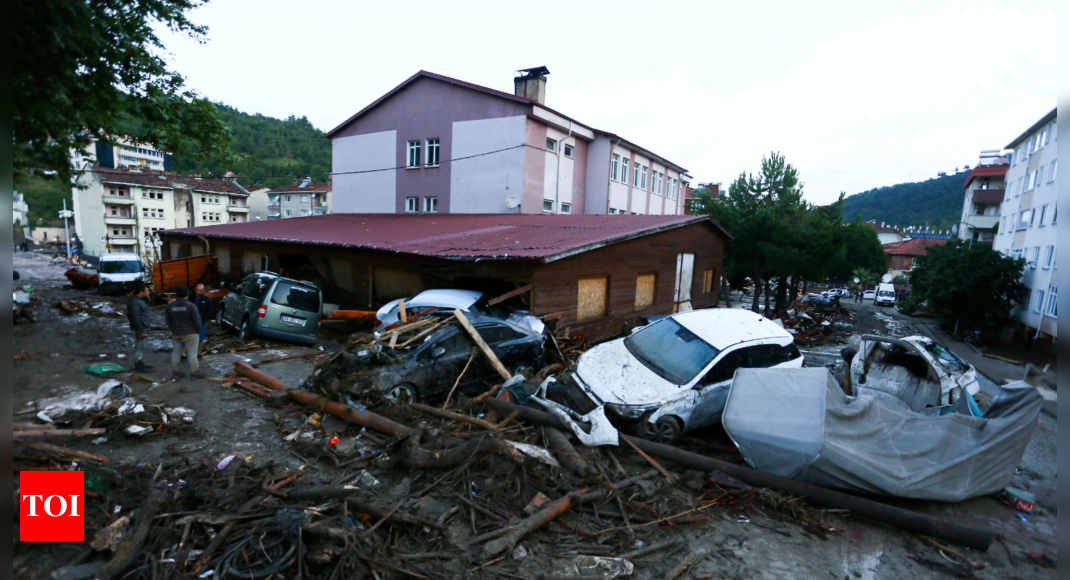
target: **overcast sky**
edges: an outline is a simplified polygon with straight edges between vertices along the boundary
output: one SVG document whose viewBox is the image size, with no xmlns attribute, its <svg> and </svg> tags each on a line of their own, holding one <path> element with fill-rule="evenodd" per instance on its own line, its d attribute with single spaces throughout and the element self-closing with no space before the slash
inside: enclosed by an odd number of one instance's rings
<svg viewBox="0 0 1070 580">
<path fill-rule="evenodd" d="M 315 126 L 327 131 L 421 69 L 510 92 L 515 69 L 548 66 L 547 105 L 586 124 L 621 135 L 689 169 L 696 182 L 721 181 L 727 186 L 741 172 L 758 171 L 762 156 L 778 150 L 800 171 L 809 201 L 829 204 L 841 190 L 849 195 L 879 186 L 926 179 L 976 161 L 980 149 L 1001 148 L 1056 106 L 1056 37 L 1062 12 L 1054 2 L 732 2 L 451 2 L 215 0 L 190 14 L 194 22 L 209 26 L 208 42 L 200 45 L 184 37 L 163 34 L 171 64 L 199 94 L 247 112 L 279 117 L 306 115 Z"/>
</svg>

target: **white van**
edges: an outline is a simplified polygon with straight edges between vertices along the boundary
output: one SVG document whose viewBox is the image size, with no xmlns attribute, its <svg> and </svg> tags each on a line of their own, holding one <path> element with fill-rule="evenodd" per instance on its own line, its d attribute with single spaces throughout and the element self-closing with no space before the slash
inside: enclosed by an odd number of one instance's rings
<svg viewBox="0 0 1070 580">
<path fill-rule="evenodd" d="M 99 285 L 102 290 L 106 287 L 117 287 L 121 288 L 129 285 L 136 281 L 144 279 L 142 263 L 138 255 L 131 253 L 111 253 L 103 255 L 100 259 L 98 266 Z"/>
<path fill-rule="evenodd" d="M 890 283 L 881 283 L 878 287 L 876 293 L 874 304 L 878 306 L 894 306 L 896 302 L 896 294 L 894 285 Z"/>
</svg>

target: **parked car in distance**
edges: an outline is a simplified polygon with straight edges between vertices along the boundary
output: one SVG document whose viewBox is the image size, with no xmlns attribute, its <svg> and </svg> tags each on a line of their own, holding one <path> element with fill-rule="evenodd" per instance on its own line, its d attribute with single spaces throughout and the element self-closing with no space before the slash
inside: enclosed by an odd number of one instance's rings
<svg viewBox="0 0 1070 580">
<path fill-rule="evenodd" d="M 310 283 L 283 277 L 274 273 L 262 272 L 249 275 L 237 284 L 229 286 L 230 293 L 224 297 L 216 316 L 217 323 L 233 326 L 243 340 L 257 336 L 308 345 L 315 344 L 322 319 L 322 295 L 320 289 Z"/>
<path fill-rule="evenodd" d="M 143 265 L 139 256 L 132 253 L 109 253 L 100 257 L 98 268 L 99 290 L 103 293 L 110 293 L 119 292 L 130 287 L 136 281 L 144 279 Z"/>
<path fill-rule="evenodd" d="M 830 297 L 846 297 L 850 295 L 849 291 L 845 288 L 833 288 L 821 293 L 824 295 Z"/>
<path fill-rule="evenodd" d="M 380 330 L 400 322 L 400 302 L 404 300 L 407 316 L 415 316 L 430 309 L 435 313 L 435 309 L 442 309 L 451 312 L 455 309 L 459 309 L 463 312 L 472 312 L 480 314 L 487 314 L 491 309 L 485 305 L 487 300 L 482 292 L 468 290 L 448 289 L 432 289 L 420 293 L 413 297 L 394 300 L 385 304 L 377 311 L 375 330 Z"/>
<path fill-rule="evenodd" d="M 659 442 L 673 442 L 683 432 L 719 422 L 735 371 L 739 368 L 802 367 L 804 360 L 787 331 L 763 316 L 743 309 L 704 309 L 672 315 L 643 327 L 627 337 L 598 345 L 581 355 L 571 381 L 546 385 L 546 399 L 572 411 L 571 415 L 586 422 L 586 416 L 603 411 L 616 428 Z"/>
<path fill-rule="evenodd" d="M 485 356 L 478 352 L 472 359 L 475 343 L 465 329 L 455 322 L 447 325 L 430 335 L 418 346 L 404 353 L 393 353 L 398 361 L 386 366 L 370 367 L 367 372 L 368 383 L 388 397 L 399 401 L 432 403 L 445 398 L 459 377 L 457 392 L 468 395 L 475 395 L 486 391 L 490 385 L 501 382 L 501 378 Z M 532 372 L 541 367 L 544 354 L 544 335 L 521 324 L 515 319 L 507 320 L 474 314 L 467 318 L 505 367 L 513 374 Z M 363 349 L 353 354 L 358 358 L 372 358 L 376 353 L 371 349 Z"/>
<path fill-rule="evenodd" d="M 863 292 L 862 299 L 865 300 L 871 300 L 875 299 L 876 295 L 876 291 L 874 290 L 866 290 Z"/>
<path fill-rule="evenodd" d="M 880 306 L 894 306 L 896 302 L 896 294 L 894 285 L 887 283 L 883 283 L 878 286 L 875 298 L 875 305 Z"/>
</svg>

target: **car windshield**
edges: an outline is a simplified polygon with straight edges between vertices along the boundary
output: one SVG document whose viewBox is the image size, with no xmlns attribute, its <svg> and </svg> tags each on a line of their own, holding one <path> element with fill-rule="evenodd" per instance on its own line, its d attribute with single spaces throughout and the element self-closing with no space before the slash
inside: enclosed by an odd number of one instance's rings
<svg viewBox="0 0 1070 580">
<path fill-rule="evenodd" d="M 677 385 L 685 385 L 695 378 L 718 354 L 719 350 L 702 340 L 692 332 L 671 318 L 667 318 L 654 323 L 624 339 L 625 345 L 631 354 L 641 361 L 644 365 L 663 378 Z"/>
<path fill-rule="evenodd" d="M 320 310 L 320 297 L 318 289 L 305 287 L 280 280 L 276 285 L 271 297 L 271 303 L 308 312 L 314 312 L 318 313 Z"/>
<path fill-rule="evenodd" d="M 889 297 L 894 296 L 894 293 L 886 290 L 887 291 L 882 291 L 878 294 L 883 297 Z"/>
<path fill-rule="evenodd" d="M 101 261 L 99 265 L 99 272 L 105 274 L 135 274 L 140 272 L 140 262 L 136 261 Z"/>
<path fill-rule="evenodd" d="M 946 368 L 951 371 L 960 373 L 968 371 L 970 367 L 968 364 L 956 355 L 934 342 L 926 345 L 926 349 Z"/>
</svg>

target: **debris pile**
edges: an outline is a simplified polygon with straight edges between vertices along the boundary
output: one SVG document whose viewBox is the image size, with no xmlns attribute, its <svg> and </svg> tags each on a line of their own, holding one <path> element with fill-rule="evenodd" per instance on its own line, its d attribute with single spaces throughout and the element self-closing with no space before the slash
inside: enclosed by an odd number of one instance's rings
<svg viewBox="0 0 1070 580">
<path fill-rule="evenodd" d="M 786 330 L 793 335 L 796 343 L 802 346 L 815 346 L 844 343 L 853 330 L 850 311 L 839 303 L 819 304 L 803 300 L 795 303 L 793 308 L 780 313 L 776 320 L 783 324 Z"/>
</svg>

